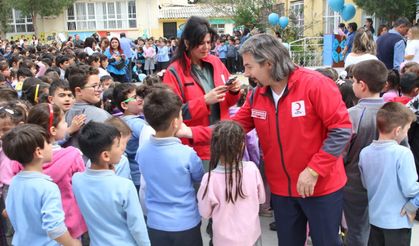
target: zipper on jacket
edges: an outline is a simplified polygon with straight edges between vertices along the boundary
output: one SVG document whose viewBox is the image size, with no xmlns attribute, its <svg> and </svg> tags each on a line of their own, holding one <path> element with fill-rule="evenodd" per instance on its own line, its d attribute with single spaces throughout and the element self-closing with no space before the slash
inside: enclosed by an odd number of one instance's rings
<svg viewBox="0 0 419 246">
<path fill-rule="evenodd" d="M 277 106 L 275 110 L 276 120 L 276 126 L 277 140 L 279 145 L 281 158 L 281 162 L 285 175 L 286 173 L 288 184 L 288 190 L 289 196 L 292 196 L 291 187 L 291 179 L 289 174 L 286 168 L 283 155 L 283 149 L 280 137 L 279 122 L 278 116 L 279 100 Z"/>
</svg>

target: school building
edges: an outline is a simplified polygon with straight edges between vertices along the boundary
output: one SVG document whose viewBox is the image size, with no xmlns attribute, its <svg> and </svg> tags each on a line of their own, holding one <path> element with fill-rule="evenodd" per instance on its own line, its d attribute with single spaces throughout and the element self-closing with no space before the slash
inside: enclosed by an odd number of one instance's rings
<svg viewBox="0 0 419 246">
<path fill-rule="evenodd" d="M 60 34 L 66 36 L 78 34 L 83 38 L 96 32 L 102 36 L 112 36 L 117 35 L 121 32 L 125 32 L 131 38 L 152 36 L 157 37 L 164 36 L 169 38 L 176 36 L 177 32 L 191 15 L 207 17 L 211 25 L 221 33 L 231 33 L 235 27 L 234 22 L 231 17 L 232 7 L 227 4 L 217 6 L 200 3 L 200 0 L 76 0 L 74 4 L 58 16 L 46 17 L 37 17 L 36 23 L 41 40 L 53 40 L 54 36 Z M 274 11 L 281 15 L 289 16 L 295 25 L 301 29 L 301 36 L 311 37 L 334 32 L 341 21 L 340 15 L 330 9 L 326 0 L 275 0 Z M 9 23 L 10 29 L 6 36 L 10 38 L 20 38 L 22 34 L 30 37 L 33 33 L 33 22 L 31 18 L 23 16 L 18 10 L 12 10 Z M 372 16 L 358 8 L 356 15 L 351 21 L 357 22 L 359 26 L 363 25 L 365 18 Z M 346 0 L 347 4 L 353 0 Z"/>
</svg>

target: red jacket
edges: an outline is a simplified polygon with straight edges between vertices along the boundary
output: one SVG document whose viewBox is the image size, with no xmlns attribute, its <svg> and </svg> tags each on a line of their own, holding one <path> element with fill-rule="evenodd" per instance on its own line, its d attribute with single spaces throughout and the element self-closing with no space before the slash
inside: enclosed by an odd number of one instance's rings
<svg viewBox="0 0 419 246">
<path fill-rule="evenodd" d="M 320 196 L 332 193 L 342 188 L 347 180 L 343 164 L 342 153 L 351 138 L 351 124 L 348 113 L 337 86 L 333 81 L 316 72 L 302 68 L 297 68 L 289 77 L 287 86 L 279 102 L 277 112 L 270 87 L 256 88 L 248 97 L 246 102 L 233 119 L 241 124 L 247 132 L 256 127 L 257 132 L 264 156 L 266 177 L 273 194 L 284 196 L 300 197 L 296 190 L 299 174 L 308 166 L 317 172 L 319 176 L 313 196 Z M 194 140 L 198 142 L 204 141 L 210 137 L 210 130 L 202 128 L 192 128 Z"/>
<path fill-rule="evenodd" d="M 189 58 L 185 54 L 185 58 L 187 62 L 185 71 L 177 60 L 170 64 L 163 78 L 163 82 L 169 85 L 181 99 L 183 103 L 182 110 L 184 123 L 189 126 L 209 126 L 210 123 L 209 118 L 211 112 L 209 107 L 204 100 L 205 92 L 199 81 L 192 73 L 191 62 Z M 212 55 L 208 55 L 201 61 L 211 64 L 213 69 L 213 73 L 214 87 L 223 85 L 228 81 L 230 74 L 218 57 Z M 220 119 L 229 119 L 229 107 L 234 106 L 241 95 L 238 94 L 227 93 L 224 101 L 220 102 Z M 209 160 L 210 156 L 210 149 L 208 144 L 195 145 L 191 139 L 182 139 L 182 142 L 193 147 L 201 159 L 205 160 Z"/>
</svg>

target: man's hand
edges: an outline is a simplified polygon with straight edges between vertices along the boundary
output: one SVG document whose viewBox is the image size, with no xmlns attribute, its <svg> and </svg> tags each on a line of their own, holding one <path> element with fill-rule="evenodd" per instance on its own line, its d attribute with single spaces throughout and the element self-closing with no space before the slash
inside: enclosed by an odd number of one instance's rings
<svg viewBox="0 0 419 246">
<path fill-rule="evenodd" d="M 317 182 L 318 178 L 318 174 L 313 170 L 308 167 L 307 166 L 300 174 L 297 183 L 297 192 L 304 198 L 308 197 L 313 195 L 315 186 Z"/>
<path fill-rule="evenodd" d="M 176 133 L 175 134 L 176 137 L 181 138 L 192 138 L 193 136 L 191 128 L 189 127 L 184 123 L 182 123 L 180 127 Z"/>
</svg>

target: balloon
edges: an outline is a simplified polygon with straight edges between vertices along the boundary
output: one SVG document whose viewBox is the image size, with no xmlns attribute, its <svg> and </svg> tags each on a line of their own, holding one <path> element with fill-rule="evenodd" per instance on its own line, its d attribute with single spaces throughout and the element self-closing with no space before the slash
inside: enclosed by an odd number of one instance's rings
<svg viewBox="0 0 419 246">
<path fill-rule="evenodd" d="M 355 6 L 352 4 L 345 4 L 343 9 L 341 11 L 341 16 L 344 21 L 348 21 L 354 17 L 356 12 Z"/>
<path fill-rule="evenodd" d="M 328 0 L 328 4 L 332 10 L 334 10 L 336 12 L 340 12 L 344 7 L 344 0 Z"/>
<path fill-rule="evenodd" d="M 282 29 L 285 29 L 287 26 L 289 22 L 289 21 L 288 17 L 282 16 L 281 18 L 280 16 L 279 22 L 278 22 Z"/>
<path fill-rule="evenodd" d="M 271 13 L 270 15 L 269 13 L 268 20 L 269 24 L 273 26 L 278 24 L 279 19 L 279 15 L 275 13 Z"/>
<path fill-rule="evenodd" d="M 180 39 L 182 35 L 183 31 L 184 30 L 178 29 L 177 32 L 177 38 L 179 38 Z"/>
</svg>

